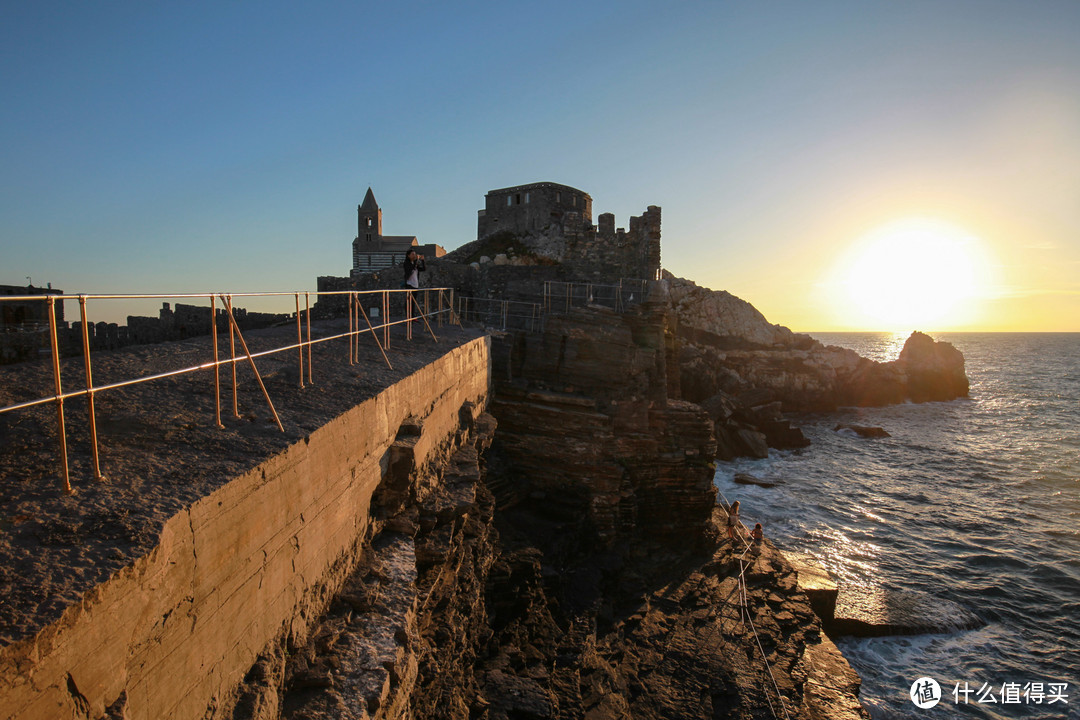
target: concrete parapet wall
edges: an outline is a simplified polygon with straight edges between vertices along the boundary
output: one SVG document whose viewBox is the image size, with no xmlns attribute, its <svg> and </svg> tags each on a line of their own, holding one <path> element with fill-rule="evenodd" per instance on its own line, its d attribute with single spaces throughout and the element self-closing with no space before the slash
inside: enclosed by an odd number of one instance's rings
<svg viewBox="0 0 1080 720">
<path fill-rule="evenodd" d="M 393 445 L 403 424 L 410 427 L 416 467 L 437 462 L 460 436 L 463 409 L 475 418 L 487 404 L 490 384 L 489 339 L 481 338 L 460 347 L 312 432 L 309 436 L 168 519 L 154 549 L 88 593 L 60 619 L 31 638 L 0 649 L 0 719 L 53 720 L 60 717 L 101 718 L 111 706 L 113 715 L 127 720 L 220 717 L 229 713 L 236 687 L 266 646 L 279 637 L 303 638 L 356 561 L 357 551 L 371 535 L 374 521 L 369 513 L 373 493 L 385 476 Z"/>
</svg>

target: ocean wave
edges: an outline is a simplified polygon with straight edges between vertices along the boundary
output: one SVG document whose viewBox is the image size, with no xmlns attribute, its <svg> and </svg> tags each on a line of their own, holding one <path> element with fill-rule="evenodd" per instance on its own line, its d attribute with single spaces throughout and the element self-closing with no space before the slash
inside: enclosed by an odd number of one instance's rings
<svg viewBox="0 0 1080 720">
<path fill-rule="evenodd" d="M 867 409 L 794 418 L 814 444 L 804 452 L 771 453 L 769 459 L 719 465 L 715 483 L 727 492 L 745 499 L 745 511 L 765 518 L 773 540 L 819 557 L 841 584 L 927 592 L 972 609 L 990 625 L 979 630 L 942 635 L 841 642 L 840 646 L 864 679 L 863 695 L 874 717 L 923 717 L 907 698 L 907 689 L 920 672 L 943 679 L 999 681 L 1026 678 L 1033 681 L 1080 680 L 1080 628 L 1080 522 L 1080 404 L 1080 335 L 945 335 L 938 336 L 956 345 L 965 355 L 973 395 L 970 401 Z M 888 443 L 862 443 L 833 431 L 837 421 L 885 427 L 893 436 Z M 763 477 L 783 477 L 789 484 L 770 489 L 735 487 L 729 480 L 736 468 Z M 1008 717 L 1058 718 L 1044 708 Z M 999 717 L 985 708 L 957 710 L 976 717 Z"/>
</svg>

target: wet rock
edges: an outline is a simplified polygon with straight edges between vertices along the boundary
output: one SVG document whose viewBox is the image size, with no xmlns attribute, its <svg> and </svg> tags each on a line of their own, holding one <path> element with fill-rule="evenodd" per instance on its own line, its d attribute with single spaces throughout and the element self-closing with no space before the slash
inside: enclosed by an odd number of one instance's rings
<svg viewBox="0 0 1080 720">
<path fill-rule="evenodd" d="M 834 620 L 825 625 L 830 634 L 866 637 L 936 633 L 946 633 L 983 627 L 986 623 L 969 610 L 951 601 L 925 593 L 858 587 L 860 588 L 841 588 L 837 600 Z"/>
<path fill-rule="evenodd" d="M 781 480 L 766 480 L 760 479 L 753 475 L 748 473 L 735 473 L 733 480 L 736 484 L 750 485 L 754 485 L 766 488 L 774 487 L 781 484 L 786 484 Z"/>
<path fill-rule="evenodd" d="M 785 556 L 790 562 L 796 573 L 799 589 L 805 593 L 814 612 L 821 621 L 826 624 L 831 622 L 835 616 L 835 611 L 838 595 L 838 586 L 826 569 L 812 556 L 785 550 Z"/>
<path fill-rule="evenodd" d="M 884 438 L 891 437 L 890 433 L 880 427 L 866 426 L 845 423 L 841 423 L 834 426 L 834 431 L 838 432 L 847 431 L 863 438 Z"/>
<path fill-rule="evenodd" d="M 757 428 L 765 435 L 768 446 L 777 449 L 797 449 L 809 446 L 810 442 L 799 428 L 793 427 L 789 421 L 783 420 L 777 420 L 760 423 Z"/>
</svg>

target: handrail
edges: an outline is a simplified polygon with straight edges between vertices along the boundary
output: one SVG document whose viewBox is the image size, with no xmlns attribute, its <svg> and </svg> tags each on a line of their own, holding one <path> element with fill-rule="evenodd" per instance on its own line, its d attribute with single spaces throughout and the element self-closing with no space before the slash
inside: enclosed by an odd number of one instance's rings
<svg viewBox="0 0 1080 720">
<path fill-rule="evenodd" d="M 311 351 L 314 345 L 344 338 L 349 340 L 350 362 L 357 357 L 355 350 L 361 334 L 369 333 L 378 345 L 387 364 L 392 366 L 386 352 L 391 327 L 406 323 L 406 339 L 412 340 L 411 320 L 421 320 L 434 339 L 438 341 L 428 319 L 433 317 L 441 328 L 444 313 L 451 323 L 460 324 L 455 313 L 452 288 L 422 288 L 417 290 L 405 289 L 271 292 L 263 293 L 99 294 L 64 295 L 57 293 L 0 296 L 0 302 L 41 302 L 46 304 L 50 350 L 55 390 L 54 394 L 0 407 L 0 415 L 55 402 L 63 492 L 73 494 L 68 463 L 66 423 L 64 401 L 80 397 L 87 397 L 94 479 L 106 481 L 100 470 L 94 397 L 100 393 L 169 377 L 210 369 L 214 369 L 215 427 L 224 428 L 220 420 L 221 393 L 219 368 L 224 365 L 232 367 L 233 411 L 238 418 L 236 364 L 245 360 L 250 363 L 278 427 L 284 429 L 254 362 L 259 357 L 296 350 L 301 390 L 304 386 L 305 354 L 309 386 L 313 384 Z M 209 301 L 208 332 L 211 336 L 212 360 L 195 365 L 100 385 L 94 385 L 86 309 L 88 300 L 172 299 L 176 298 L 202 298 Z M 297 334 L 296 342 L 254 353 L 250 352 L 233 312 L 232 299 L 239 297 L 290 296 L 294 297 Z M 85 368 L 85 388 L 65 392 L 62 388 L 56 302 L 79 301 L 80 307 L 82 358 Z M 310 296 L 348 296 L 350 324 L 349 332 L 312 339 Z M 218 321 L 217 298 L 222 301 L 230 339 L 230 358 L 219 359 L 217 341 Z M 377 331 L 362 306 L 361 297 L 378 297 L 381 310 L 384 342 L 379 342 Z M 407 292 L 405 320 L 390 320 L 391 296 Z M 237 357 L 234 341 L 238 337 L 244 353 Z M 362 330 L 358 324 L 361 313 L 367 322 L 367 328 Z M 431 293 L 437 297 L 437 309 L 431 310 Z M 300 294 L 305 298 L 304 311 L 300 309 Z M 306 321 L 306 340 L 303 333 L 302 315 Z M 424 297 L 423 307 L 417 299 L 417 293 Z"/>
</svg>

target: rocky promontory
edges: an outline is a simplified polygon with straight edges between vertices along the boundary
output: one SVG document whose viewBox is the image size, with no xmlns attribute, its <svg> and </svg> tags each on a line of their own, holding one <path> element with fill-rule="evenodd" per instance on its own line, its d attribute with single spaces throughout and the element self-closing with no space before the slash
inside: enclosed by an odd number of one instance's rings
<svg viewBox="0 0 1080 720">
<path fill-rule="evenodd" d="M 683 397 L 708 409 L 715 423 L 719 457 L 726 460 L 739 456 L 765 457 L 769 448 L 795 448 L 806 443 L 782 421 L 782 412 L 825 412 L 848 406 L 879 406 L 909 402 L 949 401 L 969 395 L 963 355 L 948 343 L 936 341 L 922 332 L 912 332 L 896 361 L 878 362 L 859 356 L 854 350 L 825 345 L 807 335 L 770 323 L 750 304 L 726 292 L 709 290 L 684 279 L 666 276 L 674 333 L 679 340 L 679 370 Z"/>
</svg>

